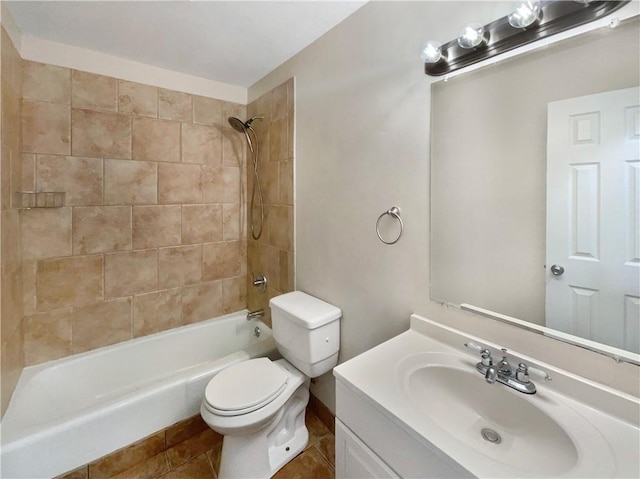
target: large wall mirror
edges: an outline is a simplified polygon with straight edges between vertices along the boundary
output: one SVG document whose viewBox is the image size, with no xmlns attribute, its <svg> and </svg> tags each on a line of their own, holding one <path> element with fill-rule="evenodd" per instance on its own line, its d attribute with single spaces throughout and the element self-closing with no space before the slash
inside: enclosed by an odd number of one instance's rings
<svg viewBox="0 0 640 479">
<path fill-rule="evenodd" d="M 585 338 L 588 346 L 601 344 L 604 352 L 622 350 L 640 354 L 640 21 L 637 16 L 613 28 L 600 28 L 432 85 L 431 218 L 431 298 L 499 319 L 511 319 L 552 335 Z"/>
</svg>

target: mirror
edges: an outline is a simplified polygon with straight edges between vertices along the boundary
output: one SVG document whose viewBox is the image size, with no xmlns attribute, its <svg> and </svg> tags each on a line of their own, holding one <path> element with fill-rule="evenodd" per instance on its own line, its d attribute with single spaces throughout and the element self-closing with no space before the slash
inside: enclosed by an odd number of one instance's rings
<svg viewBox="0 0 640 479">
<path fill-rule="evenodd" d="M 612 355 L 619 350 L 640 353 L 640 97 L 640 22 L 636 16 L 614 28 L 597 29 L 432 85 L 431 128 L 431 298 L 481 314 L 511 322 Z M 624 356 L 634 362 L 637 355 Z"/>
</svg>

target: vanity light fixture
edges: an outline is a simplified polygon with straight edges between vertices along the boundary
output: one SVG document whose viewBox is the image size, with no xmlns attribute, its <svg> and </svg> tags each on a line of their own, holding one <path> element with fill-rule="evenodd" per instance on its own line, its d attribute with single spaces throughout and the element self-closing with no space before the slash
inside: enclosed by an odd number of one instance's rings
<svg viewBox="0 0 640 479">
<path fill-rule="evenodd" d="M 424 44 L 420 54 L 427 75 L 434 76 L 446 75 L 457 70 L 513 49 L 604 17 L 626 5 L 631 0 L 577 0 L 573 1 L 555 0 L 551 1 L 523 0 L 516 4 L 510 14 L 483 26 L 479 24 L 467 24 L 458 37 L 442 45 L 438 42 L 432 40 Z"/>
<path fill-rule="evenodd" d="M 481 24 L 473 22 L 468 24 L 463 28 L 458 37 L 457 40 L 459 46 L 464 49 L 468 49 L 477 48 L 484 44 L 488 40 L 485 36 L 485 28 Z"/>
<path fill-rule="evenodd" d="M 515 28 L 525 28 L 529 27 L 535 23 L 540 19 L 541 6 L 539 1 L 521 1 L 515 5 L 514 9 L 508 16 L 508 23 Z"/>
<path fill-rule="evenodd" d="M 437 63 L 442 60 L 446 61 L 446 57 L 443 53 L 440 42 L 434 41 L 429 41 L 422 45 L 420 56 L 423 62 L 429 64 Z"/>
</svg>

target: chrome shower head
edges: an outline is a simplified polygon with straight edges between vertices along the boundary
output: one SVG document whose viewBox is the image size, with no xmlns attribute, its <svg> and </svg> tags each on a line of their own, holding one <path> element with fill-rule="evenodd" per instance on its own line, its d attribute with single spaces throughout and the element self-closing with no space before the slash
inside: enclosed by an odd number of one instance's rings
<svg viewBox="0 0 640 479">
<path fill-rule="evenodd" d="M 247 129 L 251 129 L 251 124 L 256 120 L 260 120 L 264 117 L 260 116 L 255 116 L 244 122 L 236 117 L 228 117 L 228 121 L 232 128 L 239 132 L 244 133 Z"/>
<path fill-rule="evenodd" d="M 239 119 L 235 117 L 229 117 L 228 120 L 230 126 L 240 133 L 244 133 L 249 125 L 246 124 Z"/>
</svg>

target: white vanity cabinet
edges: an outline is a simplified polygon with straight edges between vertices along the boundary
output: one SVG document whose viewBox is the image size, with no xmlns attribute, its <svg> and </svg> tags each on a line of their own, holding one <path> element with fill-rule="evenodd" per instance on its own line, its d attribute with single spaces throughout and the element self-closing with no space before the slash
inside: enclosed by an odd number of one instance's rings
<svg viewBox="0 0 640 479">
<path fill-rule="evenodd" d="M 336 446 L 336 479 L 371 478 L 390 479 L 399 478 L 374 452 L 361 441 L 338 419 L 336 419 L 335 442 Z"/>
<path fill-rule="evenodd" d="M 446 455 L 426 441 L 394 421 L 391 416 L 369 401 L 347 381 L 336 374 L 336 479 L 366 479 L 391 478 L 450 479 L 471 478 L 475 477 Z"/>
</svg>

